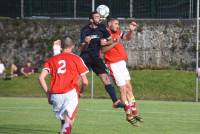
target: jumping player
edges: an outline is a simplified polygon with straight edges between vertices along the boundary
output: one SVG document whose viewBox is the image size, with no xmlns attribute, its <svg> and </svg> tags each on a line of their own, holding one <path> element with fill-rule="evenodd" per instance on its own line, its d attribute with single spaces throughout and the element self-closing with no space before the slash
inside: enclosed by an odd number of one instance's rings
<svg viewBox="0 0 200 134">
<path fill-rule="evenodd" d="M 134 21 L 129 24 L 129 31 L 126 35 L 120 30 L 119 21 L 116 19 L 112 18 L 108 23 L 108 30 L 111 35 L 111 36 L 115 43 L 102 47 L 102 51 L 104 54 L 105 61 L 115 81 L 117 86 L 120 88 L 121 98 L 122 102 L 126 105 L 124 109 L 127 117 L 127 121 L 131 123 L 131 124 L 135 126 L 139 126 L 138 121 L 143 122 L 142 118 L 138 115 L 136 108 L 136 103 L 135 98 L 132 91 L 132 86 L 130 80 L 131 80 L 128 69 L 127 69 L 125 60 L 129 59 L 128 58 L 128 57 L 121 41 L 121 39 L 128 40 L 130 40 L 133 32 L 137 27 L 137 25 Z M 104 41 L 103 44 L 105 44 Z"/>
<path fill-rule="evenodd" d="M 90 22 L 90 23 L 81 29 L 80 38 L 82 46 L 81 47 L 81 57 L 84 61 L 88 68 L 91 68 L 100 78 L 104 85 L 107 92 L 110 96 L 113 102 L 113 106 L 114 108 L 123 107 L 123 106 L 116 96 L 115 90 L 111 83 L 111 82 L 107 73 L 107 69 L 103 61 L 100 57 L 100 50 L 101 48 L 100 41 L 102 38 L 106 39 L 108 44 L 110 43 L 111 44 L 112 42 L 111 37 L 108 31 L 107 30 L 105 25 L 100 23 L 101 22 L 101 18 L 99 13 L 97 12 L 92 12 L 89 18 Z"/>
<path fill-rule="evenodd" d="M 50 58 L 44 63 L 44 67 L 39 77 L 39 81 L 42 87 L 48 98 L 48 99 L 49 104 L 52 104 L 56 117 L 64 123 L 61 126 L 60 134 L 71 134 L 72 125 L 75 118 L 75 116 L 78 104 L 79 92 L 82 93 L 85 89 L 88 84 L 88 80 L 87 79 L 86 74 L 88 70 L 86 66 L 80 57 L 72 53 L 72 49 L 74 48 L 74 44 L 73 40 L 69 37 L 65 37 L 62 41 L 62 46 L 63 50 L 62 53 L 57 55 Z M 51 78 L 50 87 L 49 89 L 45 80 L 48 74 L 51 74 Z M 80 91 L 79 90 L 79 81 L 80 77 L 82 81 L 82 87 Z"/>
</svg>

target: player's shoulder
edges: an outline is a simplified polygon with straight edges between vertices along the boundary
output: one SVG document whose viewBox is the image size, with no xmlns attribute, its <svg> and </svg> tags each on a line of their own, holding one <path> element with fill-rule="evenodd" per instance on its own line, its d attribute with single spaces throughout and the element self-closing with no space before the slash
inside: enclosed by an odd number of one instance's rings
<svg viewBox="0 0 200 134">
<path fill-rule="evenodd" d="M 70 59 L 75 60 L 80 60 L 81 58 L 81 57 L 74 53 L 67 53 Z"/>
<path fill-rule="evenodd" d="M 100 29 L 107 30 L 106 25 L 101 23 L 98 25 L 99 30 Z"/>
<path fill-rule="evenodd" d="M 86 25 L 82 28 L 81 28 L 80 32 L 81 30 L 81 32 L 89 29 L 89 27 L 90 29 L 89 24 Z"/>
<path fill-rule="evenodd" d="M 47 59 L 46 61 L 49 62 L 55 61 L 57 59 L 62 56 L 62 53 L 61 53 L 57 55 L 55 55 Z"/>
</svg>

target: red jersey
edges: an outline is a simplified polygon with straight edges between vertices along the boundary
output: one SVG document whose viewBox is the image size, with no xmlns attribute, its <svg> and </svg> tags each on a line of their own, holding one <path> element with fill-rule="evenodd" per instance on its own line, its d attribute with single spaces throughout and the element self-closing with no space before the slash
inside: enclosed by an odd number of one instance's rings
<svg viewBox="0 0 200 134">
<path fill-rule="evenodd" d="M 88 70 L 82 59 L 78 56 L 74 54 L 64 52 L 60 54 L 52 57 L 45 62 L 43 69 L 47 70 L 52 76 L 51 75 L 50 89 L 50 93 L 53 94 L 58 94 L 65 93 L 75 88 L 78 90 L 79 90 L 79 79 L 80 75 L 82 75 L 88 72 Z"/>
<path fill-rule="evenodd" d="M 106 63 L 113 63 L 117 62 L 121 60 L 127 60 L 128 58 L 128 56 L 123 45 L 119 40 L 116 45 L 112 48 L 106 52 L 105 53 L 105 59 Z M 119 39 L 119 37 L 120 39 L 123 33 L 119 30 L 115 32 L 113 32 L 109 29 L 108 28 L 109 33 L 110 33 L 112 38 L 114 41 Z"/>
</svg>

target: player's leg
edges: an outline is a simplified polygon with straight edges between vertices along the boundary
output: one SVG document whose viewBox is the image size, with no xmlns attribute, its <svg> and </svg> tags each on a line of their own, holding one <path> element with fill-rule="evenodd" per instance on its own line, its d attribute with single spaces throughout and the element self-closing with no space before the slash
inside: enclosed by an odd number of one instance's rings
<svg viewBox="0 0 200 134">
<path fill-rule="evenodd" d="M 131 78 L 128 70 L 126 66 L 126 62 L 123 60 L 119 62 L 118 63 L 115 67 L 117 69 L 118 67 L 117 74 L 118 72 L 118 77 L 121 77 L 119 78 L 118 78 L 120 82 L 120 78 L 122 79 L 121 81 L 126 83 L 122 83 L 126 86 L 127 92 L 126 96 L 128 101 L 128 102 L 132 109 L 132 113 L 135 114 L 137 114 L 136 105 L 135 97 L 134 96 L 132 90 L 132 86 L 130 82 Z"/>
<path fill-rule="evenodd" d="M 127 93 L 127 98 L 129 99 L 129 103 L 131 107 L 132 113 L 135 117 L 135 119 L 141 122 L 145 122 L 144 121 L 137 111 L 136 102 L 134 95 L 133 95 L 131 82 L 128 80 L 126 81 Z"/>
<path fill-rule="evenodd" d="M 55 113 L 56 118 L 60 120 L 61 121 L 61 125 L 60 132 L 58 133 L 60 133 L 63 126 L 65 122 L 65 120 L 64 119 L 60 117 L 60 112 L 62 108 L 63 103 L 62 94 L 52 94 L 50 99 L 51 99 L 52 104 L 53 108 L 53 112 Z"/>
<path fill-rule="evenodd" d="M 128 117 L 128 118 L 132 116 L 131 106 L 130 108 L 129 103 L 127 99 L 127 89 L 125 85 L 121 85 L 120 88 L 120 94 L 122 103 L 124 103 L 125 104 L 124 109 L 125 112 L 127 117 Z"/>
<path fill-rule="evenodd" d="M 111 98 L 113 102 L 113 108 L 124 108 L 124 106 L 121 102 L 117 97 L 116 92 L 114 87 L 111 83 L 109 75 L 106 73 L 101 74 L 97 75 L 99 76 L 101 80 L 104 85 L 106 91 L 109 95 Z"/>
<path fill-rule="evenodd" d="M 60 134 L 71 134 L 72 126 L 72 122 L 69 116 L 66 114 L 65 117 L 65 122 L 62 127 L 61 130 Z"/>
<path fill-rule="evenodd" d="M 136 105 L 135 97 L 134 96 L 132 90 L 132 86 L 130 82 L 130 80 L 126 80 L 127 96 L 127 98 L 130 105 L 131 105 L 133 114 L 137 114 Z"/>
<path fill-rule="evenodd" d="M 126 80 L 127 78 L 125 74 L 124 76 L 124 62 L 119 61 L 119 62 L 114 63 L 110 64 L 110 68 L 112 72 L 114 78 L 117 86 L 120 87 L 121 99 L 122 101 L 125 105 L 124 110 L 126 114 L 126 118 L 128 122 L 129 122 L 134 126 L 139 126 L 138 122 L 137 121 L 134 117 L 133 115 L 131 106 L 129 102 L 128 94 L 128 90 L 129 90 L 126 85 Z"/>
<path fill-rule="evenodd" d="M 122 83 L 122 79 L 120 83 L 121 84 L 120 87 L 120 93 L 122 102 L 125 104 L 124 109 L 126 116 L 126 120 L 134 126 L 138 127 L 139 126 L 138 121 L 135 117 L 132 112 L 132 108 L 128 100 L 127 94 L 128 92 L 128 88 L 126 86 L 125 79 Z"/>
<path fill-rule="evenodd" d="M 62 133 L 65 134 L 71 134 L 72 127 L 75 117 L 76 111 L 77 113 L 78 99 L 78 95 L 76 89 L 74 89 L 65 94 L 64 99 L 65 97 L 64 103 L 62 107 L 62 111 L 61 109 L 60 114 L 63 118 L 64 117 L 65 122 L 61 130 Z"/>
<path fill-rule="evenodd" d="M 137 111 L 136 102 L 135 97 L 133 93 L 133 89 L 130 81 L 131 79 L 129 72 L 126 66 L 126 62 L 124 61 L 121 62 L 121 68 L 122 66 L 121 70 L 123 70 L 123 77 L 125 78 L 126 82 L 127 94 L 127 98 L 132 111 L 132 115 L 133 114 L 135 119 L 141 122 L 143 122 L 143 120 L 139 115 Z"/>
<path fill-rule="evenodd" d="M 123 108 L 124 106 L 121 102 L 117 97 L 116 92 L 112 84 L 111 83 L 110 78 L 107 72 L 107 68 L 102 60 L 103 59 L 98 58 L 94 58 L 96 59 L 93 59 L 93 64 L 91 66 L 92 70 L 98 75 L 104 85 L 106 91 L 109 95 L 111 98 L 113 102 L 113 107 L 116 108 Z"/>
<path fill-rule="evenodd" d="M 65 122 L 64 118 L 62 121 L 61 119 L 61 128 L 62 128 Z"/>
</svg>

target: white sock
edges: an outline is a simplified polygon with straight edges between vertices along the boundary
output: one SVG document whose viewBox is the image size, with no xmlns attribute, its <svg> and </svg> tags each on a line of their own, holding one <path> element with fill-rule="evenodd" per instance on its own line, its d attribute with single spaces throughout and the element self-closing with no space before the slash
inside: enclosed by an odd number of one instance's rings
<svg viewBox="0 0 200 134">
<path fill-rule="evenodd" d="M 62 126 L 61 131 L 62 132 L 66 132 L 66 128 L 69 127 L 69 123 L 66 123 Z"/>
</svg>

